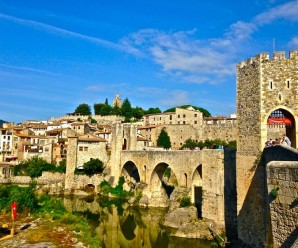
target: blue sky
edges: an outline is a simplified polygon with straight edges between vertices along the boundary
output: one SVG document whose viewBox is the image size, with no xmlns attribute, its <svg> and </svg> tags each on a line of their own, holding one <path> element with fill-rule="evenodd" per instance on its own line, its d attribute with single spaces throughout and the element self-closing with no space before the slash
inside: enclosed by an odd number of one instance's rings
<svg viewBox="0 0 298 248">
<path fill-rule="evenodd" d="M 235 66 L 239 62 L 263 52 L 286 51 L 298 49 L 298 1 L 267 0 L 232 0 L 228 1 L 210 0 L 206 1 L 188 0 L 122 0 L 114 1 L 90 0 L 86 1 L 38 0 L 0 0 L 0 119 L 17 122 L 28 120 L 46 120 L 52 117 L 57 117 L 73 111 L 81 103 L 88 103 L 93 110 L 93 103 L 103 103 L 107 97 L 110 105 L 117 92 L 123 99 L 128 97 L 133 107 L 139 106 L 143 108 L 158 107 L 162 110 L 178 105 L 189 104 L 205 108 L 213 115 L 228 115 L 236 111 L 236 83 Z"/>
</svg>

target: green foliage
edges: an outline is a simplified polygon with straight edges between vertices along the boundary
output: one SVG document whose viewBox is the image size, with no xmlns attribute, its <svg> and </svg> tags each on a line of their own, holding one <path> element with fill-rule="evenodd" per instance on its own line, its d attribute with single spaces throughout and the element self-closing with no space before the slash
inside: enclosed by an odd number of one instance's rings
<svg viewBox="0 0 298 248">
<path fill-rule="evenodd" d="M 171 175 L 171 168 L 169 167 L 167 167 L 164 173 L 164 177 L 168 178 L 169 179 Z"/>
<path fill-rule="evenodd" d="M 198 142 L 190 138 L 186 140 L 182 146 L 181 149 L 187 148 L 192 149 L 196 149 L 194 148 L 199 147 Z"/>
<path fill-rule="evenodd" d="M 111 115 L 112 113 L 112 107 L 110 105 L 106 104 L 104 104 L 104 105 L 100 110 L 100 115 L 104 116 Z"/>
<path fill-rule="evenodd" d="M 106 181 L 101 182 L 99 186 L 99 189 L 102 195 L 107 196 L 109 193 L 119 198 L 126 198 L 132 196 L 133 194 L 134 193 L 123 190 L 123 185 L 125 181 L 123 176 L 119 178 L 118 183 L 116 187 L 113 187 Z"/>
<path fill-rule="evenodd" d="M 0 211 L 10 212 L 11 207 L 11 203 L 16 202 L 17 204 L 17 212 L 20 213 L 26 213 L 35 211 L 37 208 L 37 199 L 35 195 L 35 183 L 31 183 L 28 187 L 20 187 L 15 185 L 1 186 L 0 187 Z"/>
<path fill-rule="evenodd" d="M 204 117 L 208 117 L 211 116 L 210 112 L 207 110 L 203 108 L 190 105 L 184 105 L 180 106 L 174 107 L 164 111 L 165 112 L 175 112 L 176 107 L 177 108 L 181 108 L 186 109 L 191 106 L 192 107 L 196 110 L 200 111 L 201 112 L 202 112 Z"/>
<path fill-rule="evenodd" d="M 171 143 L 170 138 L 168 134 L 165 129 L 162 129 L 158 137 L 157 142 L 157 146 L 160 147 L 164 147 L 162 148 L 167 149 L 171 148 Z"/>
<path fill-rule="evenodd" d="M 121 109 L 121 115 L 125 117 L 126 122 L 128 122 L 132 116 L 132 109 L 130 101 L 129 102 L 128 98 L 125 98 L 122 104 Z"/>
<path fill-rule="evenodd" d="M 49 163 L 44 159 L 37 156 L 32 157 L 32 158 L 25 161 L 21 161 L 19 164 L 14 167 L 14 175 L 18 175 L 20 176 L 24 175 L 25 176 L 29 176 L 32 178 L 41 176 L 43 171 L 55 171 L 56 168 L 55 165 Z"/>
<path fill-rule="evenodd" d="M 275 187 L 277 188 L 273 188 L 270 193 L 270 196 L 274 199 L 276 199 L 278 194 L 279 188 L 280 187 Z"/>
<path fill-rule="evenodd" d="M 94 111 L 95 115 L 100 115 L 101 109 L 105 104 L 101 103 L 96 103 L 92 106 L 94 107 Z"/>
<path fill-rule="evenodd" d="M 82 171 L 80 168 L 80 170 L 76 168 L 75 173 L 76 174 L 85 174 L 89 176 L 91 176 L 95 174 L 99 174 L 103 172 L 104 168 L 105 168 L 103 162 L 101 160 L 97 159 L 93 159 L 89 161 L 85 163 L 84 163 Z"/>
<path fill-rule="evenodd" d="M 47 195 L 41 195 L 38 200 L 38 207 L 39 205 L 38 213 L 50 213 L 55 215 L 58 214 L 62 214 L 67 211 L 66 210 L 63 204 L 61 199 Z"/>
<path fill-rule="evenodd" d="M 121 116 L 121 110 L 117 105 L 113 107 L 112 110 L 111 114 L 119 116 Z"/>
<path fill-rule="evenodd" d="M 146 112 L 145 110 L 144 114 L 154 114 L 161 113 L 161 111 L 158 107 L 154 108 L 150 107 L 152 108 L 149 108 Z"/>
<path fill-rule="evenodd" d="M 84 115 L 88 115 L 88 116 L 92 114 L 91 111 L 91 109 L 89 105 L 85 103 L 82 103 L 84 104 L 81 104 L 75 109 L 75 113 L 78 114 Z"/>
<path fill-rule="evenodd" d="M 231 141 L 227 143 L 226 141 L 218 139 L 211 140 L 207 139 L 204 141 L 199 141 L 199 142 L 190 138 L 188 139 L 187 139 L 181 147 L 180 149 L 188 148 L 192 150 L 196 148 L 201 148 L 199 149 L 205 148 L 210 149 L 214 148 L 218 148 L 219 146 L 226 147 L 232 150 L 236 150 L 236 141 Z"/>
<path fill-rule="evenodd" d="M 190 197 L 183 196 L 180 200 L 180 207 L 187 207 L 191 206 L 191 202 Z"/>
<path fill-rule="evenodd" d="M 144 112 L 146 112 L 140 107 L 135 107 L 137 108 L 132 108 L 132 117 L 133 117 L 138 120 L 142 118 L 144 116 Z"/>
<path fill-rule="evenodd" d="M 65 173 L 66 173 L 66 159 L 62 159 L 59 163 L 59 166 L 55 167 L 51 170 L 52 172 Z"/>
</svg>

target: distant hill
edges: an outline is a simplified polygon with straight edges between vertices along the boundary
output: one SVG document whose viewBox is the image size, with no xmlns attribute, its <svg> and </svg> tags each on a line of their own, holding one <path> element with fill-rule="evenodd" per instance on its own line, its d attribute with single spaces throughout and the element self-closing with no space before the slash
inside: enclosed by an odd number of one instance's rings
<svg viewBox="0 0 298 248">
<path fill-rule="evenodd" d="M 198 110 L 203 113 L 204 116 L 207 117 L 211 116 L 210 112 L 207 110 L 203 108 L 198 107 L 190 105 L 184 105 L 180 106 L 174 107 L 164 111 L 165 112 L 175 112 L 175 108 L 181 108 L 185 109 L 191 106 L 196 110 Z"/>
</svg>

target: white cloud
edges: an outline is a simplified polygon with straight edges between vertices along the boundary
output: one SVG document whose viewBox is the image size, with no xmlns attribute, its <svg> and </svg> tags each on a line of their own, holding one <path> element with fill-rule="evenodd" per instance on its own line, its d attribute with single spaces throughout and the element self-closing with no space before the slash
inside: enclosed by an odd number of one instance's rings
<svg viewBox="0 0 298 248">
<path fill-rule="evenodd" d="M 123 44 L 129 44 L 141 51 L 158 65 L 161 66 L 163 72 L 171 76 L 177 77 L 181 80 L 191 83 L 219 83 L 225 78 L 235 75 L 235 64 L 239 59 L 239 55 L 250 49 L 249 43 L 252 42 L 252 35 L 261 25 L 268 24 L 277 19 L 282 18 L 295 21 L 298 21 L 298 0 L 297 0 L 273 8 L 258 15 L 249 22 L 238 21 L 230 25 L 229 29 L 221 38 L 205 39 L 196 39 L 194 34 L 198 31 L 194 29 L 189 31 L 168 32 L 152 29 L 144 29 L 130 35 L 121 41 Z M 296 45 L 297 41 L 295 37 L 291 43 Z"/>
<path fill-rule="evenodd" d="M 298 49 L 298 36 L 294 37 L 293 37 L 289 43 L 289 47 L 293 48 L 294 49 Z"/>
<path fill-rule="evenodd" d="M 26 19 L 19 18 L 1 13 L 0 14 L 0 19 L 6 20 L 12 22 L 22 25 L 26 26 L 51 33 L 60 35 L 68 37 L 77 38 L 83 40 L 103 46 L 107 47 L 124 52 L 129 53 L 136 55 L 140 54 L 139 53 L 139 52 L 136 48 L 132 47 L 127 44 L 120 44 L 109 41 L 99 38 L 86 35 L 71 31 L 65 29 L 50 25 L 44 23 Z"/>
<path fill-rule="evenodd" d="M 278 19 L 285 19 L 289 20 L 296 21 L 298 20 L 298 1 L 296 0 L 273 8 L 263 13 L 262 13 L 255 17 L 254 21 L 257 25 L 261 25 L 270 23 Z"/>
<path fill-rule="evenodd" d="M 196 31 L 197 30 L 185 31 L 181 31 L 173 33 L 168 33 L 157 30 L 147 29 L 133 34 L 126 38 L 124 42 L 132 44 L 142 51 L 157 64 L 161 67 L 164 73 L 178 77 L 186 82 L 195 83 L 203 83 L 210 82 L 211 78 L 215 81 L 220 81 L 221 78 L 230 76 L 234 74 L 234 61 L 231 60 L 231 53 L 239 43 L 235 43 L 230 38 L 222 39 L 200 40 L 193 37 Z"/>
<path fill-rule="evenodd" d="M 165 95 L 164 96 L 159 102 L 163 105 L 168 106 L 176 106 L 188 104 L 191 102 L 189 97 L 188 92 L 180 90 L 174 90 L 176 91 L 169 92 Z"/>
</svg>

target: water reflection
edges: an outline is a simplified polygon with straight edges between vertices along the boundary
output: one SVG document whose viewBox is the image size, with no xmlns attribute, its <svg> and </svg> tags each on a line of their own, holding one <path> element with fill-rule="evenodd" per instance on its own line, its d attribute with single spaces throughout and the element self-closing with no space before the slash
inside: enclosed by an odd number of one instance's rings
<svg viewBox="0 0 298 248">
<path fill-rule="evenodd" d="M 162 208 L 155 208 L 145 209 L 134 207 L 129 207 L 127 203 L 122 202 L 118 200 L 110 200 L 106 198 L 89 198 L 64 198 L 64 206 L 70 211 L 80 212 L 82 214 L 88 219 L 90 225 L 93 227 L 94 235 L 101 237 L 103 247 L 112 248 L 132 248 L 145 247 L 160 248 L 167 247 L 172 248 L 197 247 L 204 248 L 210 247 L 210 241 L 194 239 L 188 239 L 178 238 L 170 236 L 170 232 L 161 227 L 159 223 L 160 223 L 166 213 L 167 210 Z"/>
</svg>

